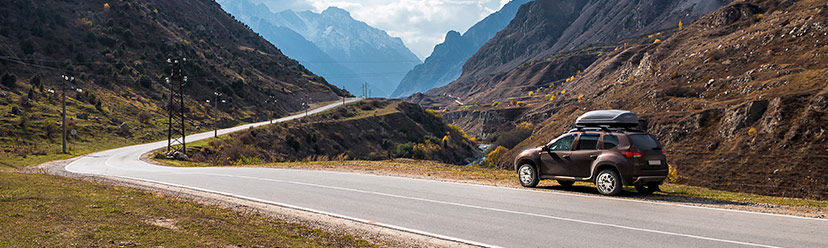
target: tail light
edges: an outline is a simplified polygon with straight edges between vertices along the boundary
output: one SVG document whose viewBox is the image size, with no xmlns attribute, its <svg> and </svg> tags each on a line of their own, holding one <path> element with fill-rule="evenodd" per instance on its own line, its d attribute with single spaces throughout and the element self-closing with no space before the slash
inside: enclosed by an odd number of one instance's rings
<svg viewBox="0 0 828 248">
<path fill-rule="evenodd" d="M 662 154 L 666 156 L 666 151 L 662 150 Z"/>
<path fill-rule="evenodd" d="M 635 151 L 626 151 L 622 154 L 627 158 L 641 158 L 642 156 L 643 155 L 639 152 Z"/>
</svg>

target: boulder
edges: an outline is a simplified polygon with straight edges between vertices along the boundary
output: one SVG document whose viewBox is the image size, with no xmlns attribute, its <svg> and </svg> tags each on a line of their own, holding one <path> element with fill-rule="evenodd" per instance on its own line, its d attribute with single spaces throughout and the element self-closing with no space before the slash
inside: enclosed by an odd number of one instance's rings
<svg viewBox="0 0 828 248">
<path fill-rule="evenodd" d="M 77 119 L 87 120 L 89 118 L 89 114 L 87 113 L 77 113 L 76 116 Z"/>
<path fill-rule="evenodd" d="M 119 127 L 120 131 L 124 133 L 128 133 L 130 130 L 130 126 L 128 124 L 124 123 L 122 123 Z"/>
<path fill-rule="evenodd" d="M 18 115 L 22 113 L 22 112 L 18 106 L 12 106 L 10 113 L 13 115 Z"/>
</svg>

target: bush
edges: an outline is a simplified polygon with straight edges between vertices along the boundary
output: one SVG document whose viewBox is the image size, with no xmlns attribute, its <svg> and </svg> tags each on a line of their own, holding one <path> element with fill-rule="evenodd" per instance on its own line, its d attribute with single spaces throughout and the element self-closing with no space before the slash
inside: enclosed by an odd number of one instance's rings
<svg viewBox="0 0 828 248">
<path fill-rule="evenodd" d="M 138 81 L 140 86 L 146 88 L 151 88 L 152 86 L 152 79 L 145 75 L 142 75 Z"/>
<path fill-rule="evenodd" d="M 395 148 L 395 155 L 396 157 L 409 158 L 414 158 L 413 154 L 415 143 L 411 142 L 406 143 L 398 144 Z"/>
<path fill-rule="evenodd" d="M 7 72 L 6 72 L 1 76 L 0 77 L 0 81 L 2 84 L 3 85 L 12 88 L 16 87 L 17 77 L 15 74 Z"/>
<path fill-rule="evenodd" d="M 137 115 L 138 121 L 144 124 L 148 124 L 149 122 L 152 118 L 152 114 L 149 114 L 151 113 L 144 111 L 142 111 Z"/>
<path fill-rule="evenodd" d="M 508 151 L 508 149 L 502 146 L 497 146 L 497 147 L 486 155 L 486 158 L 483 164 L 483 166 L 488 167 L 496 167 L 498 162 L 499 162 Z"/>
<path fill-rule="evenodd" d="M 34 43 L 32 39 L 30 38 L 28 38 L 20 42 L 20 47 L 24 54 L 28 55 L 34 53 Z"/>
</svg>

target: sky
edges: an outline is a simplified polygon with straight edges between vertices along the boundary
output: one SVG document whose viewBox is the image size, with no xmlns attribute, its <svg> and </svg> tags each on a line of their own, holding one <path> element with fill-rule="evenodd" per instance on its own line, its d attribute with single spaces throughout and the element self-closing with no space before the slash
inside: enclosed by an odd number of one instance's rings
<svg viewBox="0 0 828 248">
<path fill-rule="evenodd" d="M 310 10 L 318 13 L 331 6 L 339 7 L 350 12 L 353 18 L 385 31 L 392 36 L 401 38 L 407 47 L 421 59 L 425 58 L 430 55 L 435 45 L 443 41 L 447 32 L 453 30 L 463 33 L 470 27 L 490 14 L 498 10 L 510 0 L 255 0 L 264 3 L 273 11 L 277 12 L 289 9 L 296 11 Z"/>
</svg>

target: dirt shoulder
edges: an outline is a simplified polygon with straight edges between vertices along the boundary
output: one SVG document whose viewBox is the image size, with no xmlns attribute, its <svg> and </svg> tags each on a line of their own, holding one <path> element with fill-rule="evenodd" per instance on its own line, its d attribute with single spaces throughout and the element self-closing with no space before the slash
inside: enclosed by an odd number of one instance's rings
<svg viewBox="0 0 828 248">
<path fill-rule="evenodd" d="M 380 226 L 341 218 L 333 216 L 265 203 L 237 198 L 221 194 L 206 192 L 156 183 L 105 176 L 95 176 L 73 173 L 65 170 L 65 166 L 79 158 L 80 157 L 69 159 L 49 162 L 36 166 L 28 168 L 24 171 L 31 173 L 43 173 L 90 181 L 101 182 L 112 185 L 134 188 L 156 193 L 170 197 L 186 199 L 209 205 L 230 208 L 240 213 L 260 215 L 339 235 L 350 235 L 358 237 L 378 246 L 399 247 L 473 247 L 471 245 Z M 141 160 L 149 161 L 146 153 Z"/>
</svg>

